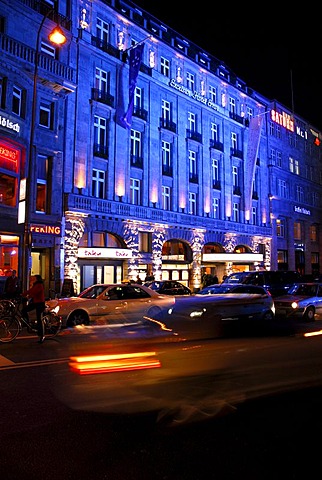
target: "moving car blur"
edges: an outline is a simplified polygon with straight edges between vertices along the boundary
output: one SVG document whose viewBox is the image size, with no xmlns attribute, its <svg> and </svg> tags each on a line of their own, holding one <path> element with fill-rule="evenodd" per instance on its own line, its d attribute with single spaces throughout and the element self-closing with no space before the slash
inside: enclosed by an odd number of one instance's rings
<svg viewBox="0 0 322 480">
<path fill-rule="evenodd" d="M 192 293 L 190 288 L 177 281 L 169 280 L 166 280 L 162 281 L 151 281 L 144 283 L 144 285 L 161 294 L 168 295 L 191 295 L 191 292 Z"/>
<path fill-rule="evenodd" d="M 288 317 L 301 318 L 307 321 L 314 321 L 316 315 L 322 313 L 322 283 L 315 283 L 297 283 L 291 287 L 286 295 L 278 297 L 275 301 L 276 313 L 279 317 Z"/>
<path fill-rule="evenodd" d="M 62 318 L 63 326 L 70 327 L 78 325 L 88 325 L 92 323 L 104 325 L 113 323 L 114 325 L 140 322 L 144 316 L 152 317 L 157 320 L 162 319 L 165 312 L 174 305 L 174 297 L 167 295 L 162 295 L 143 285 L 131 284 L 97 284 L 89 287 L 82 292 L 76 297 L 62 298 L 49 300 L 45 303 L 51 308 L 59 305 L 59 314 Z"/>
</svg>

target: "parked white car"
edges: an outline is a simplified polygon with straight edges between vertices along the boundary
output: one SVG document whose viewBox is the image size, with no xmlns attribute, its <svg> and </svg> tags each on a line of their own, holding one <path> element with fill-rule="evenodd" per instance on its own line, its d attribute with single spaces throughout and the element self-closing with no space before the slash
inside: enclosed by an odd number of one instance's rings
<svg viewBox="0 0 322 480">
<path fill-rule="evenodd" d="M 59 315 L 61 315 L 64 326 L 70 327 L 78 325 L 88 325 L 94 323 L 120 325 L 139 322 L 146 316 L 158 320 L 162 320 L 164 313 L 175 304 L 175 297 L 168 295 L 162 295 L 142 285 L 134 284 L 95 284 L 86 289 L 76 297 L 62 298 L 50 300 L 47 303 L 50 308 L 59 305 Z"/>
</svg>

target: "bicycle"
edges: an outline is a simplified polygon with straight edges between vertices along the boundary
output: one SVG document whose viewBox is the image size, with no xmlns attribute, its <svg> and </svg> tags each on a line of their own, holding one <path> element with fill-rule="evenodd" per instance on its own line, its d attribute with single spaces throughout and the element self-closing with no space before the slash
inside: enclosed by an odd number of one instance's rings
<svg viewBox="0 0 322 480">
<path fill-rule="evenodd" d="M 5 343 L 13 341 L 21 332 L 24 326 L 26 326 L 28 333 L 34 333 L 38 334 L 37 327 L 37 323 L 36 319 L 29 319 L 29 321 L 21 315 L 21 306 L 23 302 L 23 297 L 17 297 L 9 300 L 5 299 L 0 300 L 0 342 Z M 58 313 L 59 306 L 51 309 L 47 306 L 41 318 L 42 320 L 42 331 L 44 337 L 54 337 L 61 331 L 62 325 L 62 320 Z"/>
</svg>

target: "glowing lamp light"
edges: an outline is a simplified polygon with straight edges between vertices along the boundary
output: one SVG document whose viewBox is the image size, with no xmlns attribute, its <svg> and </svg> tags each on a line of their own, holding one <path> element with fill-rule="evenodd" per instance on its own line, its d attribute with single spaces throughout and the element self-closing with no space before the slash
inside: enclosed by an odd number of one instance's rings
<svg viewBox="0 0 322 480">
<path fill-rule="evenodd" d="M 57 25 L 54 29 L 49 35 L 49 37 L 50 41 L 57 45 L 62 45 L 66 43 L 67 39 L 67 38 L 61 28 Z"/>
<path fill-rule="evenodd" d="M 317 137 L 315 137 L 314 143 L 316 146 L 320 146 L 321 144 L 321 142 L 319 138 Z"/>
</svg>

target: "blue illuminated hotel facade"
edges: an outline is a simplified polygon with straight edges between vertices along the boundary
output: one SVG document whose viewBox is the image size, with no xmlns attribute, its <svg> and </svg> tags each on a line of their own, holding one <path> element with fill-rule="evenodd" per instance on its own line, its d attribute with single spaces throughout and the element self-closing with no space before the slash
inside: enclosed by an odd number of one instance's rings
<svg viewBox="0 0 322 480">
<path fill-rule="evenodd" d="M 40 36 L 40 66 L 37 80 L 36 119 L 33 153 L 37 159 L 32 175 L 31 272 L 43 274 L 47 287 L 60 291 L 63 278 L 73 278 L 76 292 L 93 283 L 114 282 L 153 275 L 157 279 L 176 279 L 196 290 L 201 286 L 203 274 L 216 274 L 220 280 L 228 273 L 239 270 L 268 269 L 298 270 L 306 274 L 320 274 L 321 218 L 321 132 L 277 101 L 266 98 L 249 87 L 223 63 L 131 2 L 111 1 L 34 2 L 1 0 L 0 13 L 2 21 L 0 78 L 2 82 L 0 117 L 0 190 L 17 183 L 14 197 L 0 204 L 0 248 L 7 255 L 16 248 L 18 271 L 20 250 L 23 240 L 23 225 L 17 222 L 21 181 L 27 173 L 33 86 L 31 53 L 35 50 L 37 30 Z M 46 9 L 53 7 L 60 15 L 69 42 L 58 50 L 53 49 L 46 37 L 53 20 Z M 129 111 L 129 80 L 132 55 L 142 45 L 143 52 L 133 91 L 133 111 Z M 40 6 L 49 14 L 43 27 L 39 30 L 44 13 Z M 25 18 L 29 19 L 28 26 L 19 28 Z M 27 36 L 25 30 L 33 29 L 35 34 Z M 22 108 L 13 110 L 14 100 Z M 127 112 L 129 123 L 125 125 L 123 119 Z"/>
</svg>

